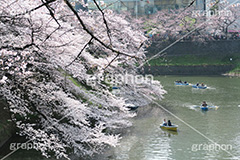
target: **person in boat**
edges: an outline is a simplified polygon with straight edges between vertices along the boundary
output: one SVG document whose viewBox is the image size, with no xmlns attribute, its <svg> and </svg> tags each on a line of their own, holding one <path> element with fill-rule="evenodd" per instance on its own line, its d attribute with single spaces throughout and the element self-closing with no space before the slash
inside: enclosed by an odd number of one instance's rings
<svg viewBox="0 0 240 160">
<path fill-rule="evenodd" d="M 201 85 L 201 86 L 205 86 L 202 82 Z"/>
<path fill-rule="evenodd" d="M 172 121 L 168 120 L 168 126 L 172 126 L 171 122 Z"/>
<path fill-rule="evenodd" d="M 165 118 L 163 121 L 163 125 L 166 126 L 167 126 L 167 122 Z"/>
<path fill-rule="evenodd" d="M 199 83 L 197 83 L 196 86 L 199 86 Z"/>
<path fill-rule="evenodd" d="M 187 81 L 184 81 L 184 84 L 187 84 Z"/>
<path fill-rule="evenodd" d="M 203 100 L 202 107 L 207 107 L 207 103 L 204 101 Z"/>
</svg>

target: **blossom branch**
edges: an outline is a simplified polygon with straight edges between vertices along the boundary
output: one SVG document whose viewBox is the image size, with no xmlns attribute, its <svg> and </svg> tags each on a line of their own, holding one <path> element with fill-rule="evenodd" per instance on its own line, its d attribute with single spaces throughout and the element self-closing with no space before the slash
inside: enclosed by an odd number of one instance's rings
<svg viewBox="0 0 240 160">
<path fill-rule="evenodd" d="M 14 16 L 21 16 L 34 11 L 39 9 L 47 4 L 49 4 L 56 1 L 57 0 L 48 0 L 48 1 L 32 9 L 25 12 L 26 13 L 21 13 Z"/>
<path fill-rule="evenodd" d="M 109 28 L 108 25 L 107 21 L 106 20 L 105 15 L 103 11 L 97 3 L 96 0 L 93 0 L 99 11 L 101 12 L 103 20 L 107 30 L 107 34 L 110 42 L 110 45 L 112 45 L 110 34 L 111 33 Z"/>
<path fill-rule="evenodd" d="M 138 58 L 135 56 L 131 55 L 118 51 L 114 49 L 110 46 L 107 45 L 98 38 L 90 31 L 87 28 L 83 21 L 73 7 L 68 0 L 64 0 L 64 1 L 74 14 L 77 18 L 81 25 L 82 25 L 84 31 L 85 30 L 90 36 L 91 34 L 91 37 L 97 41 L 106 48 L 112 51 L 113 52 L 129 57 L 134 58 Z"/>
<path fill-rule="evenodd" d="M 93 39 L 93 37 L 91 37 L 91 39 L 87 42 L 89 43 L 86 43 L 77 56 L 72 62 L 65 66 L 66 67 L 70 66 L 71 64 L 77 60 L 84 50 L 91 42 Z"/>
<path fill-rule="evenodd" d="M 53 12 L 49 6 L 48 3 L 44 2 L 44 0 L 41 0 L 44 5 L 45 5 L 49 12 L 51 16 L 59 26 L 60 27 L 61 26 L 57 19 L 56 18 Z"/>
<path fill-rule="evenodd" d="M 117 59 L 117 57 L 121 54 L 118 54 L 111 60 L 110 64 L 109 62 L 108 65 L 103 69 L 106 70 L 111 64 L 112 63 Z"/>
</svg>

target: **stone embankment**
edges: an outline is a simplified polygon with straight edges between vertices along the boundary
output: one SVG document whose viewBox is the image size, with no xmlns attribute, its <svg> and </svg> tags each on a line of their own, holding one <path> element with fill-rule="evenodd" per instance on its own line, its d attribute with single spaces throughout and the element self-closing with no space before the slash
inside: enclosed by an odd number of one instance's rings
<svg viewBox="0 0 240 160">
<path fill-rule="evenodd" d="M 200 65 L 198 66 L 145 66 L 144 71 L 145 74 L 151 74 L 155 76 L 160 75 L 221 75 L 226 73 L 234 69 L 234 65 Z"/>
</svg>

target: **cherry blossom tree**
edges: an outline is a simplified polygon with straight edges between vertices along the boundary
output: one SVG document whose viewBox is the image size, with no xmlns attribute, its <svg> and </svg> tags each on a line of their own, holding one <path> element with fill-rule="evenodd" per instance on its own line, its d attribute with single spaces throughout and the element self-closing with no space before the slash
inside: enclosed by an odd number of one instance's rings
<svg viewBox="0 0 240 160">
<path fill-rule="evenodd" d="M 159 11 L 156 15 L 152 15 L 152 17 L 147 22 L 143 28 L 147 29 L 149 34 L 158 35 L 158 39 L 163 40 L 172 40 L 174 41 L 183 37 L 184 40 L 192 40 L 198 42 L 208 40 L 212 40 L 213 36 L 209 39 L 209 35 L 223 35 L 223 34 L 227 37 L 229 27 L 232 28 L 240 28 L 238 23 L 239 19 L 239 6 L 230 5 L 229 3 L 225 2 L 217 3 L 218 1 L 215 2 L 218 4 L 213 3 L 209 10 L 196 10 L 193 5 L 184 9 L 174 10 L 165 10 Z M 216 5 L 218 6 L 216 10 Z M 214 10 L 211 8 L 215 8 Z"/>
<path fill-rule="evenodd" d="M 127 109 L 126 105 L 145 105 L 151 102 L 143 97 L 143 94 L 153 99 L 161 99 L 165 92 L 158 81 L 143 79 L 140 83 L 136 83 L 137 77 L 136 65 L 144 60 L 145 56 L 144 46 L 147 39 L 137 27 L 133 25 L 121 15 L 116 14 L 109 10 L 101 10 L 90 12 L 75 11 L 71 3 L 67 0 L 3 0 L 0 7 L 0 83 L 1 87 L 0 93 L 6 99 L 12 114 L 12 120 L 18 128 L 18 133 L 37 145 L 37 149 L 46 157 L 54 156 L 57 158 L 64 157 L 69 159 L 69 154 L 74 153 L 83 156 L 90 156 L 96 153 L 100 153 L 108 146 L 116 146 L 120 138 L 120 130 L 131 126 L 130 118 L 137 114 Z M 113 86 L 117 80 L 117 75 L 126 78 L 119 81 L 120 93 L 116 95 L 111 92 Z M 131 76 L 135 78 L 133 82 Z M 93 82 L 91 78 L 95 78 Z"/>
</svg>

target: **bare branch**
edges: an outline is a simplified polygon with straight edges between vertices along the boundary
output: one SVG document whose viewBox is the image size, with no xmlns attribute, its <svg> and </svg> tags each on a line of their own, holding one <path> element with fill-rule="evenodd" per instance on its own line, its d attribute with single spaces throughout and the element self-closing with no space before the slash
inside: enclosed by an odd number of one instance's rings
<svg viewBox="0 0 240 160">
<path fill-rule="evenodd" d="M 107 63 L 109 64 L 103 69 L 106 70 L 111 64 L 112 63 L 117 59 L 117 57 L 121 54 L 118 54 L 109 62 L 111 63 Z"/>
<path fill-rule="evenodd" d="M 91 42 L 93 39 L 93 37 L 91 37 L 91 39 L 87 42 L 89 43 L 86 43 L 77 56 L 72 62 L 65 66 L 65 68 L 66 68 L 72 64 L 73 62 L 77 60 L 84 50 Z"/>
<path fill-rule="evenodd" d="M 10 7 L 12 5 L 18 1 L 19 0 L 15 0 L 15 1 L 6 6 L 6 8 Z"/>
<path fill-rule="evenodd" d="M 119 0 L 116 1 L 111 3 L 109 3 L 105 8 L 101 9 L 104 10 L 108 8 L 110 6 L 111 6 L 116 3 L 119 2 L 125 7 L 129 10 L 130 9 L 123 1 Z"/>
<path fill-rule="evenodd" d="M 106 48 L 112 51 L 113 52 L 126 56 L 133 58 L 138 58 L 135 56 L 129 55 L 125 53 L 118 51 L 114 49 L 110 46 L 109 46 L 104 43 L 99 39 L 91 32 L 89 31 L 83 21 L 78 14 L 77 11 L 75 11 L 73 7 L 68 0 L 64 0 L 64 1 L 74 14 L 77 18 L 80 23 L 85 31 L 90 35 L 91 35 L 91 37 L 97 41 Z"/>
<path fill-rule="evenodd" d="M 54 46 L 50 45 L 45 45 L 46 47 L 55 48 L 65 47 L 66 46 L 73 42 L 75 40 L 70 40 L 70 41 L 63 44 Z"/>
<path fill-rule="evenodd" d="M 57 31 L 60 27 L 60 26 L 57 28 L 49 34 L 47 36 L 43 42 L 42 43 L 42 44 L 46 42 L 51 36 L 53 33 Z"/>
<path fill-rule="evenodd" d="M 110 45 L 112 45 L 110 34 L 110 30 L 108 26 L 108 24 L 105 18 L 104 12 L 103 11 L 97 3 L 96 0 L 93 0 L 99 11 L 101 12 L 105 26 L 106 26 L 107 32 L 108 38 L 109 36 Z"/>
<path fill-rule="evenodd" d="M 24 15 L 31 12 L 36 10 L 46 5 L 47 4 L 49 4 L 56 1 L 57 0 L 48 0 L 48 1 L 30 10 L 25 12 L 26 13 L 21 13 L 14 16 L 19 16 Z"/>
<path fill-rule="evenodd" d="M 104 10 L 108 8 L 108 7 L 113 5 L 114 4 L 118 2 L 119 1 L 114 1 L 116 2 L 108 3 L 110 4 L 106 5 L 107 6 L 102 9 L 103 10 Z"/>
<path fill-rule="evenodd" d="M 188 6 L 183 9 L 183 11 L 178 15 L 180 15 L 189 8 L 193 5 L 196 0 L 193 0 Z"/>
<path fill-rule="evenodd" d="M 41 0 L 42 2 L 46 7 L 49 11 L 49 12 L 52 17 L 56 22 L 59 26 L 60 27 L 61 26 L 57 19 L 56 18 L 53 12 L 49 6 L 46 2 L 43 1 L 45 0 Z"/>
<path fill-rule="evenodd" d="M 29 43 L 31 44 L 28 44 L 22 47 L 17 47 L 6 45 L 7 46 L 2 46 L 1 45 L 0 50 L 2 49 L 6 49 L 19 50 L 23 51 L 24 50 L 27 48 L 32 47 L 30 46 L 35 46 L 35 44 L 33 43 Z"/>
</svg>

